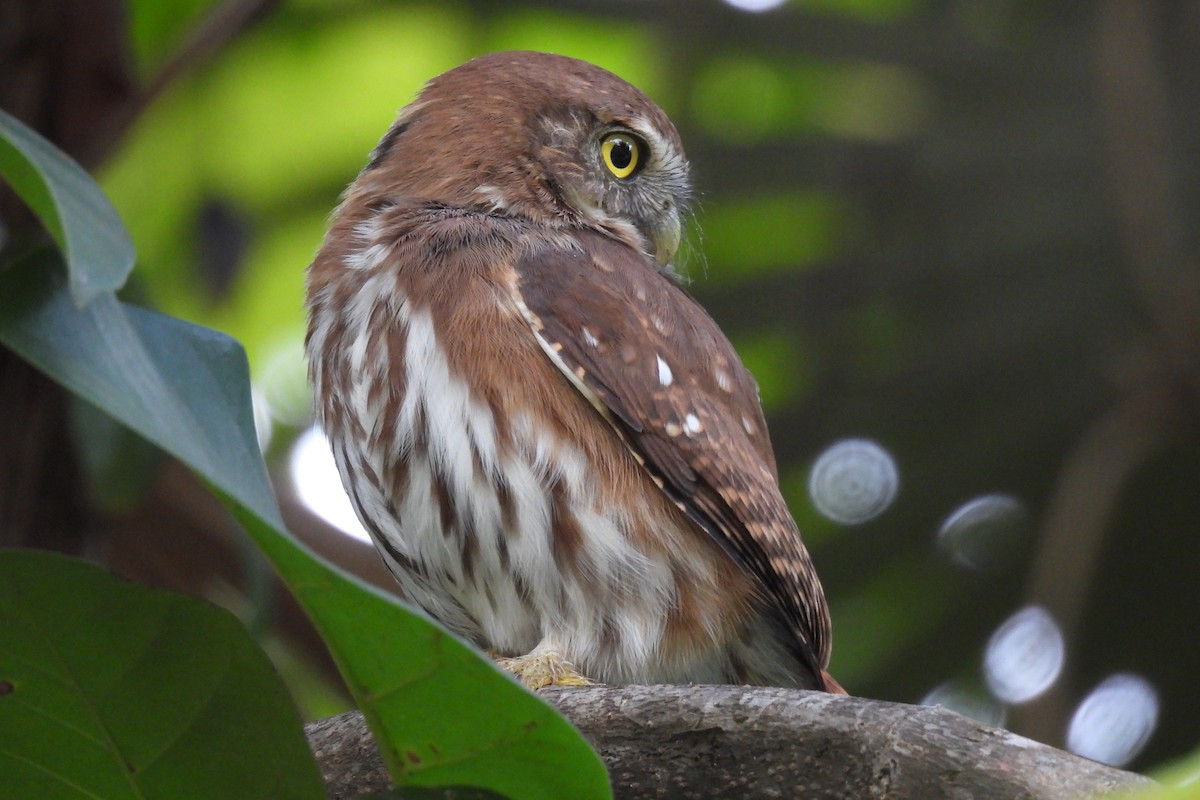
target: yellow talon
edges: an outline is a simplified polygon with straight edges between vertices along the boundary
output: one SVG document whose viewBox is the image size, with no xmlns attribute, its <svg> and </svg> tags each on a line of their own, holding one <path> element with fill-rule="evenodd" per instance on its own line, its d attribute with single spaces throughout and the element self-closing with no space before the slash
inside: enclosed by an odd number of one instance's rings
<svg viewBox="0 0 1200 800">
<path fill-rule="evenodd" d="M 511 673 L 521 684 L 534 691 L 547 686 L 583 686 L 596 685 L 592 681 L 580 673 L 556 651 L 538 649 L 524 656 L 496 658 L 496 663 L 502 669 Z"/>
</svg>

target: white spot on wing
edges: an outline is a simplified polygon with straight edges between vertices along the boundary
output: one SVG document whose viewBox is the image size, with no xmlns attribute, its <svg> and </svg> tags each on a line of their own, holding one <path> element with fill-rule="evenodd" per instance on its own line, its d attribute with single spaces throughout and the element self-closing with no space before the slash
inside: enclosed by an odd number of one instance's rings
<svg viewBox="0 0 1200 800">
<path fill-rule="evenodd" d="M 581 330 L 582 335 L 586 343 L 593 348 L 598 347 L 599 343 L 598 338 L 584 325 Z"/>
<path fill-rule="evenodd" d="M 671 385 L 673 381 L 673 374 L 669 366 L 661 356 L 656 356 L 657 362 L 658 378 L 661 385 L 665 387 Z"/>
<path fill-rule="evenodd" d="M 507 212 L 509 209 L 507 194 L 495 186 L 487 184 L 481 184 L 475 188 L 475 193 L 480 196 L 491 206 L 491 210 L 495 212 Z"/>
<path fill-rule="evenodd" d="M 699 433 L 704 429 L 699 419 L 695 414 L 689 413 L 685 419 L 685 427 L 690 434 Z"/>
<path fill-rule="evenodd" d="M 715 371 L 715 376 L 718 387 L 723 391 L 728 393 L 732 391 L 733 388 L 731 378 L 729 374 L 725 369 L 718 367 Z"/>
</svg>

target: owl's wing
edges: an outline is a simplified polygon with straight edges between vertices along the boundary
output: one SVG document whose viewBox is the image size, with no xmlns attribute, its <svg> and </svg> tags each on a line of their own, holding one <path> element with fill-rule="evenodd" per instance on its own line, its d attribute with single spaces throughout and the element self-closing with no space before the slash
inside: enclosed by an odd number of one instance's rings
<svg viewBox="0 0 1200 800">
<path fill-rule="evenodd" d="M 546 353 L 616 429 L 656 482 L 688 515 L 759 581 L 764 592 L 784 611 L 796 639 L 798 654 L 820 686 L 830 647 L 828 610 L 815 572 L 778 487 L 776 469 L 755 384 L 719 327 L 687 293 L 661 273 L 649 258 L 600 234 L 581 234 L 579 250 L 547 249 L 528 254 L 515 264 L 523 311 Z"/>
</svg>

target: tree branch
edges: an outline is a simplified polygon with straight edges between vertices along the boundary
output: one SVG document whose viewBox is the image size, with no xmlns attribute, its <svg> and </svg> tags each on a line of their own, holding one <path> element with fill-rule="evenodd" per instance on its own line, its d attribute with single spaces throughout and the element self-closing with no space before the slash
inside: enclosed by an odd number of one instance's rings
<svg viewBox="0 0 1200 800">
<path fill-rule="evenodd" d="M 763 798 L 872 797 L 937 799 L 944 798 L 1063 800 L 1152 784 L 1145 777 L 1104 766 L 974 721 L 947 710 L 795 690 L 725 686 L 600 686 L 545 689 L 539 694 L 559 709 L 593 744 L 608 765 L 617 798 Z M 333 799 L 387 790 L 389 780 L 359 713 L 351 712 L 310 725 L 307 732 Z"/>
</svg>

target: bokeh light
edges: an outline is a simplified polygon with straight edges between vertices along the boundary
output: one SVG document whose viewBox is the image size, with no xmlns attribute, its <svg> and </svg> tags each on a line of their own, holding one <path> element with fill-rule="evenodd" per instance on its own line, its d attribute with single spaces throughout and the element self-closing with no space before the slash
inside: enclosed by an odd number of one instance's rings
<svg viewBox="0 0 1200 800">
<path fill-rule="evenodd" d="M 823 452 L 814 462 L 809 478 L 809 494 L 817 510 L 830 520 L 845 525 L 855 525 L 867 522 L 881 514 L 891 505 L 898 491 L 899 475 L 893 458 L 887 451 L 875 442 L 863 439 L 846 439 L 834 444 Z"/>
<path fill-rule="evenodd" d="M 788 0 L 724 0 L 725 4 L 740 10 L 755 13 L 771 10 L 782 6 Z"/>
<path fill-rule="evenodd" d="M 1051 615 L 1042 607 L 1032 606 L 1016 612 L 996 629 L 987 644 L 984 660 L 984 675 L 989 689 L 996 698 L 1005 703 L 1014 704 L 1024 703 L 1040 695 L 1053 684 L 1061 672 L 1065 657 L 1065 646 L 1061 630 Z"/>
<path fill-rule="evenodd" d="M 982 723 L 997 727 L 1003 726 L 1006 720 L 1006 712 L 1004 706 L 975 683 L 957 679 L 945 682 L 933 688 L 918 704 L 926 706 L 940 706 Z"/>
<path fill-rule="evenodd" d="M 319 427 L 313 426 L 299 436 L 293 446 L 289 466 L 291 478 L 298 497 L 307 508 L 330 524 L 348 534 L 364 541 L 370 541 L 370 537 L 359 521 L 344 489 L 327 439 Z"/>
<path fill-rule="evenodd" d="M 1147 680 L 1134 674 L 1120 673 L 1107 678 L 1082 700 L 1071 719 L 1067 736 L 1067 746 L 1070 751 L 1084 757 L 1116 767 L 1124 766 L 1134 759 L 1147 744 L 1157 724 L 1159 708 L 1158 694 Z"/>
<path fill-rule="evenodd" d="M 1028 534 L 1031 518 L 1024 504 L 1016 498 L 1006 494 L 989 494 L 967 501 L 948 515 L 938 531 L 938 545 L 960 565 L 974 569 L 995 569 L 1009 562 L 1019 543 Z"/>
</svg>

